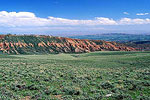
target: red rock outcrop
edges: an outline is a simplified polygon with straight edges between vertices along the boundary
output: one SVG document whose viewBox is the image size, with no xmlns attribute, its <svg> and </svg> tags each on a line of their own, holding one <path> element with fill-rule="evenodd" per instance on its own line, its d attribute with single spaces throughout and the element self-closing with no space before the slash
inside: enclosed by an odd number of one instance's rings
<svg viewBox="0 0 150 100">
<path fill-rule="evenodd" d="M 30 41 L 28 40 L 33 38 L 28 38 L 28 36 L 23 36 L 21 37 L 26 37 L 26 40 L 24 38 L 23 42 L 20 41 L 22 40 L 15 41 L 12 40 L 14 39 L 9 40 L 9 38 L 5 39 L 3 38 L 6 36 L 0 36 L 0 51 L 7 53 L 13 53 L 18 54 L 24 52 L 32 52 L 32 49 L 36 51 L 36 52 L 40 52 L 36 49 L 44 50 L 41 52 L 50 52 L 48 53 L 54 52 L 71 53 L 75 52 L 78 53 L 86 52 L 103 51 L 136 51 L 136 49 L 131 47 L 125 46 L 125 45 L 114 42 L 105 41 L 99 40 L 87 40 L 75 39 L 59 37 L 45 36 L 33 36 L 34 39 L 35 40 L 30 43 L 24 41 Z M 16 38 L 18 37 L 16 36 L 11 36 Z M 39 38 L 41 39 L 39 42 Z M 12 42 L 7 42 L 10 41 Z M 11 37 L 10 35 L 9 37 Z"/>
</svg>

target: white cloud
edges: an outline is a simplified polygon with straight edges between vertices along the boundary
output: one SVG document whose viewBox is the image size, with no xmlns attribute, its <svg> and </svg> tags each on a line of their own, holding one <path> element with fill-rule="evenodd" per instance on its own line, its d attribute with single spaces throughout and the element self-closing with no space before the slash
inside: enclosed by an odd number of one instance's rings
<svg viewBox="0 0 150 100">
<path fill-rule="evenodd" d="M 34 18 L 35 17 L 34 13 L 28 12 L 17 12 L 19 13 L 13 12 L 9 12 L 9 13 L 5 11 L 1 11 L 0 13 L 0 17 L 10 17 L 23 18 Z"/>
<path fill-rule="evenodd" d="M 120 26 L 121 25 L 135 25 L 140 24 L 138 25 L 143 24 L 150 24 L 150 19 L 146 18 L 148 19 L 141 19 L 137 18 L 135 19 L 127 18 L 123 18 L 118 22 Z"/>
<path fill-rule="evenodd" d="M 145 19 L 135 18 L 137 19 L 125 18 L 121 18 L 120 20 L 116 20 L 109 18 L 101 17 L 97 17 L 93 19 L 85 20 L 83 20 L 59 18 L 49 16 L 48 18 L 43 18 L 37 17 L 34 13 L 30 12 L 11 12 L 1 11 L 0 14 L 0 27 L 1 27 L 13 30 L 30 30 L 31 32 L 32 28 L 34 30 L 38 29 L 41 30 L 47 30 L 45 31 L 52 30 L 85 30 L 89 29 L 94 30 L 101 30 L 105 29 L 102 27 L 107 26 L 114 26 L 131 25 L 135 25 L 150 24 L 150 20 L 149 18 Z"/>
<path fill-rule="evenodd" d="M 150 13 L 138 13 L 135 15 L 149 15 Z"/>
<path fill-rule="evenodd" d="M 49 17 L 48 18 L 48 19 L 52 26 L 53 25 L 111 25 L 118 24 L 112 19 L 101 17 L 96 17 L 95 19 L 91 20 L 74 20 L 61 18 Z"/>
<path fill-rule="evenodd" d="M 36 17 L 34 13 L 28 12 L 17 12 L 19 13 L 13 12 L 9 12 L 4 11 L 0 12 L 0 26 L 13 27 L 28 26 L 26 27 L 31 26 L 52 26 L 69 25 L 111 25 L 118 24 L 112 19 L 101 17 L 96 17 L 95 19 L 91 20 L 75 20 L 60 18 L 53 17 L 43 18 Z"/>
<path fill-rule="evenodd" d="M 127 15 L 131 15 L 127 12 L 123 12 L 123 14 Z"/>
</svg>

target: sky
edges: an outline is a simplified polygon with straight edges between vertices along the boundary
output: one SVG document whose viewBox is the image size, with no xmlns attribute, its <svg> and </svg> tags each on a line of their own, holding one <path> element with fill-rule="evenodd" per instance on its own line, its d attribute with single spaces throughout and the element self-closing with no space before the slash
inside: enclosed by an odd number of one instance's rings
<svg viewBox="0 0 150 100">
<path fill-rule="evenodd" d="M 130 34 L 138 33 L 143 34 L 150 33 L 150 0 L 0 0 L 0 32 L 1 34 L 5 33 L 20 34 L 42 34 L 53 35 L 60 34 L 58 35 L 66 34 L 70 35 L 75 34 L 84 34 L 117 33 L 132 33 Z"/>
</svg>

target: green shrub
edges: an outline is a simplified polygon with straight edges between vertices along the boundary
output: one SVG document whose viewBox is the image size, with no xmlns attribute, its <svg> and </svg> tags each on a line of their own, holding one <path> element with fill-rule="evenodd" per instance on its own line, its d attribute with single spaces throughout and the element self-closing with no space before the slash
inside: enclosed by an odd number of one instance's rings
<svg viewBox="0 0 150 100">
<path fill-rule="evenodd" d="M 61 98 L 64 100 L 72 100 L 74 98 L 70 95 L 65 95 Z"/>
<path fill-rule="evenodd" d="M 101 87 L 105 89 L 114 88 L 113 84 L 112 84 L 109 82 L 103 82 L 102 84 L 101 82 Z"/>
<path fill-rule="evenodd" d="M 150 100 L 150 97 L 146 96 L 139 96 L 135 99 L 138 100 Z"/>
<path fill-rule="evenodd" d="M 117 100 L 126 100 L 124 99 L 128 100 L 132 100 L 131 96 L 127 94 L 116 93 L 112 95 L 112 99 Z"/>
<path fill-rule="evenodd" d="M 82 93 L 83 92 L 79 89 L 74 87 L 64 87 L 63 92 L 65 92 L 66 95 L 81 95 Z"/>
</svg>

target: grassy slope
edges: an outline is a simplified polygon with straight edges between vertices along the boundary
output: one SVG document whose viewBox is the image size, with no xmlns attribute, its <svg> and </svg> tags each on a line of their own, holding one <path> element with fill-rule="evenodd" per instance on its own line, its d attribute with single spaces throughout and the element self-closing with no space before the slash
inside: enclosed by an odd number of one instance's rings
<svg viewBox="0 0 150 100">
<path fill-rule="evenodd" d="M 132 98 L 136 100 L 142 98 L 146 98 L 143 100 L 148 100 L 150 96 L 150 52 L 93 52 L 95 53 L 75 54 L 61 54 L 53 55 L 55 54 L 45 55 L 14 55 L 8 56 L 0 55 L 0 98 L 6 99 L 11 98 L 19 99 L 28 96 L 34 99 L 47 100 L 54 98 L 59 99 L 60 97 L 66 100 L 70 100 L 73 98 L 78 100 L 83 99 L 81 100 L 88 99 L 93 100 L 99 98 L 112 100 L 112 99 L 116 100 L 124 98 L 128 100 Z M 107 94 L 112 94 L 112 97 L 106 97 Z"/>
</svg>

